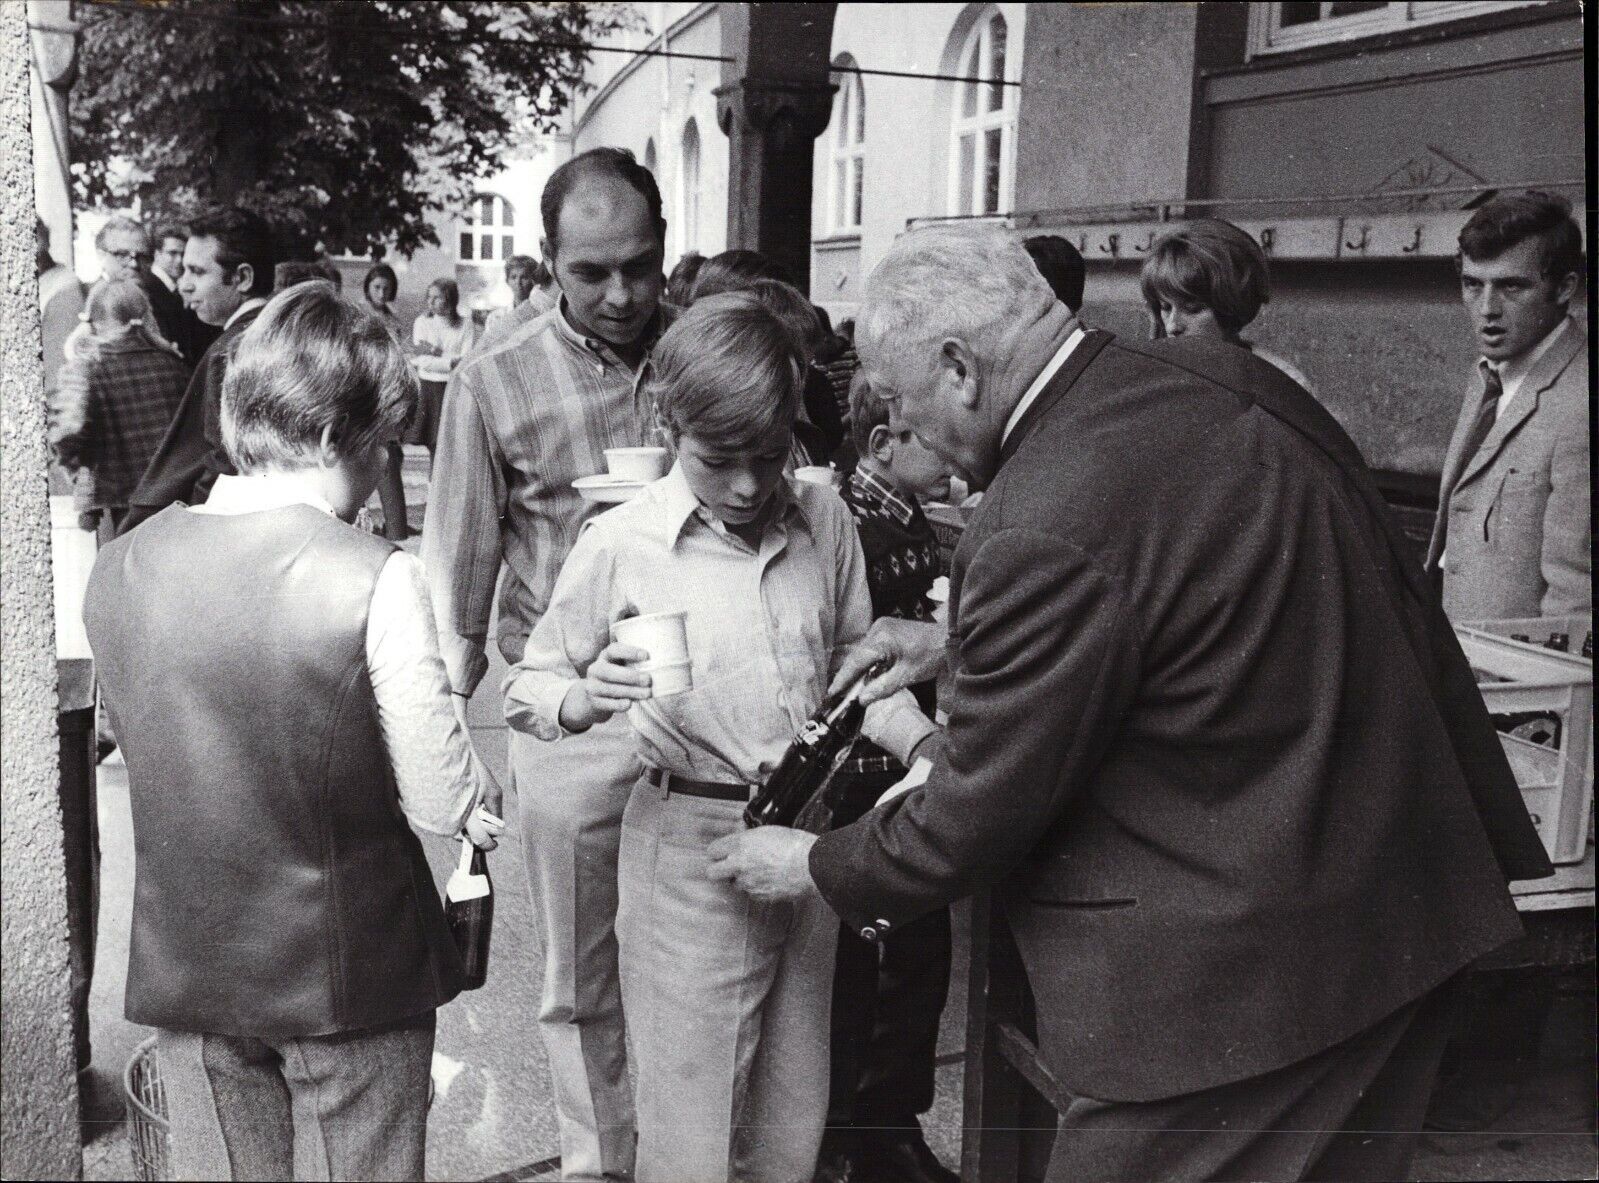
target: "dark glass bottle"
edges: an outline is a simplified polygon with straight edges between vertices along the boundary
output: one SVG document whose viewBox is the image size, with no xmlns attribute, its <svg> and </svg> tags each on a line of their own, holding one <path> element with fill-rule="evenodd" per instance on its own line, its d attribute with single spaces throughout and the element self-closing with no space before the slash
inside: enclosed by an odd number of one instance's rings
<svg viewBox="0 0 1599 1183">
<path fill-rule="evenodd" d="M 461 959 L 463 970 L 463 990 L 479 989 L 485 983 L 489 957 L 494 901 L 492 884 L 487 871 L 486 853 L 464 838 L 461 858 L 446 887 L 446 921 Z"/>
<path fill-rule="evenodd" d="M 859 697 L 862 687 L 889 667 L 887 659 L 874 664 L 854 683 L 824 700 L 791 744 L 775 770 L 748 805 L 743 816 L 749 827 L 767 825 L 792 826 L 807 803 L 824 789 L 857 737 L 866 711 Z"/>
<path fill-rule="evenodd" d="M 1546 648 L 1560 652 L 1569 652 L 1570 646 L 1569 634 L 1562 632 L 1551 632 L 1545 644 Z"/>
<path fill-rule="evenodd" d="M 1594 654 L 1593 634 L 1591 630 L 1585 635 L 1581 651 L 1581 656 L 1591 660 Z"/>
</svg>

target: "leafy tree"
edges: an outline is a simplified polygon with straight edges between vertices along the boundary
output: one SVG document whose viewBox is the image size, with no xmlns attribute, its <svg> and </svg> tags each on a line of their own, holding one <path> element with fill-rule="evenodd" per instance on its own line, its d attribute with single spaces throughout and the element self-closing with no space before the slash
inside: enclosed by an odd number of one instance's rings
<svg viewBox="0 0 1599 1183">
<path fill-rule="evenodd" d="M 554 128 L 562 108 L 581 83 L 586 52 L 572 46 L 634 24 L 625 5 L 477 0 L 91 0 L 76 7 L 83 28 L 79 75 L 70 98 L 77 197 L 90 204 L 139 201 L 148 211 L 181 212 L 210 201 L 237 202 L 268 216 L 294 245 L 357 255 L 393 247 L 406 255 L 437 240 L 428 217 L 465 206 L 477 180 L 497 170 L 507 150 L 524 137 Z"/>
</svg>

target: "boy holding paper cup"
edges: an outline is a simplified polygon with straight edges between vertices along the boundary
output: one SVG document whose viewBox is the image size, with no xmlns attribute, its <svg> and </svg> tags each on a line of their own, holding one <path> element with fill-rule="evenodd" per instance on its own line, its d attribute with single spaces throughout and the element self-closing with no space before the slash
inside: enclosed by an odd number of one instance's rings
<svg viewBox="0 0 1599 1183">
<path fill-rule="evenodd" d="M 623 816 L 617 924 L 624 1005 L 637 1060 L 638 1183 L 749 1178 L 797 1183 L 812 1178 L 828 1100 L 828 1021 L 837 922 L 820 899 L 774 905 L 755 902 L 707 874 L 707 846 L 743 827 L 743 808 L 822 699 L 831 675 L 872 622 L 864 559 L 849 511 L 835 493 L 783 475 L 803 381 L 803 361 L 780 320 L 743 292 L 698 301 L 661 339 L 652 358 L 652 395 L 677 459 L 670 472 L 631 501 L 587 522 L 561 573 L 550 605 L 507 678 L 507 718 L 513 727 L 552 742 L 628 710 L 645 769 Z M 934 729 L 907 693 L 873 706 L 867 732 L 903 759 Z M 652 678 L 677 663 L 678 628 L 689 666 L 687 688 L 668 694 Z"/>
</svg>

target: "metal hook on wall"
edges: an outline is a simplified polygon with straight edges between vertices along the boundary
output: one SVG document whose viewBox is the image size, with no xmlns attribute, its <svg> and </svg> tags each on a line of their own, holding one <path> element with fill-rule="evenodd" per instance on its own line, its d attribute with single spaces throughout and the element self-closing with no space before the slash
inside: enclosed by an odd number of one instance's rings
<svg viewBox="0 0 1599 1183">
<path fill-rule="evenodd" d="M 1419 224 L 1415 227 L 1412 241 L 1408 244 L 1401 247 L 1402 253 L 1416 253 L 1421 246 L 1423 233 L 1423 226 Z"/>
<path fill-rule="evenodd" d="M 1118 255 L 1120 242 L 1120 234 L 1116 232 L 1108 234 L 1105 242 L 1101 244 L 1099 248 L 1101 252 L 1114 256 Z"/>
<path fill-rule="evenodd" d="M 1347 250 L 1365 252 L 1368 243 L 1371 227 L 1363 224 L 1360 229 L 1358 240 L 1353 242 L 1345 240 L 1343 244 Z"/>
</svg>

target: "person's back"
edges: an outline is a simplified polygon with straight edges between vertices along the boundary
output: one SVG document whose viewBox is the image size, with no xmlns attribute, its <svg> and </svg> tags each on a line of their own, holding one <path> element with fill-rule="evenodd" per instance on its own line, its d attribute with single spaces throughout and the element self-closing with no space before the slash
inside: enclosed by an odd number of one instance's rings
<svg viewBox="0 0 1599 1183">
<path fill-rule="evenodd" d="M 449 702 L 416 558 L 348 525 L 373 489 L 385 449 L 416 389 L 403 351 L 383 324 L 316 282 L 281 292 L 242 339 L 222 395 L 223 441 L 239 473 L 222 475 L 203 507 L 171 506 L 98 552 L 84 613 L 102 687 L 128 767 L 136 866 L 126 1003 L 129 1020 L 157 1027 L 178 1177 L 291 1178 L 296 1144 L 310 1134 L 322 1159 L 321 1178 L 420 1179 L 435 1011 L 461 989 L 461 967 L 425 857 L 411 826 L 492 847 L 496 822 L 468 815 L 475 801 L 494 796 L 481 779 Z"/>
<path fill-rule="evenodd" d="M 172 507 L 102 550 L 89 590 L 85 616 L 128 769 L 139 865 L 128 976 L 128 1019 L 156 1027 L 249 1035 L 325 1035 L 400 1019 L 442 1005 L 459 990 L 459 976 L 423 852 L 399 810 L 366 666 L 367 611 L 377 579 L 393 548 L 306 505 L 238 516 L 210 515 Z M 184 831 L 206 835 L 205 855 L 171 837 Z"/>
<path fill-rule="evenodd" d="M 63 463 L 80 471 L 77 489 L 79 512 L 93 517 L 109 513 L 114 528 L 130 503 L 133 492 L 173 421 L 190 377 L 174 346 L 156 331 L 147 297 L 135 280 L 119 280 L 98 284 L 89 301 L 88 314 L 93 332 L 75 358 L 64 365 L 60 377 L 60 418 L 52 431 Z"/>
<path fill-rule="evenodd" d="M 1446 627 L 1384 529 L 1375 489 L 1354 484 L 1359 454 L 1320 407 L 1268 365 L 1223 345 L 1199 340 L 1146 347 L 1111 340 L 1082 381 L 1061 380 L 1016 428 L 1005 464 L 964 537 L 952 576 L 951 610 L 957 629 L 970 556 L 983 549 L 982 594 L 1018 604 L 1062 586 L 1101 605 L 1101 629 L 1061 638 L 1062 653 L 1102 654 L 1082 715 L 1118 719 L 1103 749 L 1083 753 L 1080 791 L 1060 807 L 1015 876 L 1011 917 L 1025 958 L 1080 941 L 1096 955 L 1054 965 L 1038 1009 L 1078 1020 L 1047 1024 L 1046 1051 L 1081 1092 L 1122 1099 L 1206 1087 L 1284 1064 L 1348 1036 L 1520 932 L 1488 834 L 1499 833 L 1531 873 L 1544 861 L 1516 794 L 1462 659 L 1440 660 Z M 1019 731 L 1056 727 L 1054 716 L 1017 702 Z M 1151 1048 L 1146 1017 L 1155 1013 L 1181 1017 Z M 1157 946 L 1168 956 L 1168 972 L 1149 977 L 1136 969 Z M 1441 695 L 1482 727 L 1453 726 L 1436 705 Z M 1236 1035 L 1228 1063 L 1215 1060 L 1215 1041 Z M 985 776 L 1018 776 L 1000 757 Z M 1130 1045 L 1150 1048 L 1138 1057 L 1109 1053 Z M 1407 957 L 1372 956 L 1398 943 Z M 1283 515 L 1300 525 L 1285 537 Z"/>
</svg>

